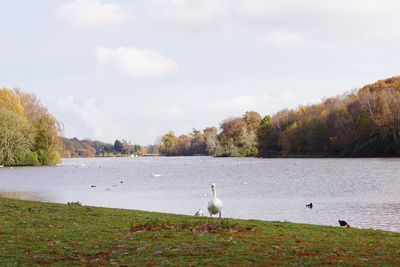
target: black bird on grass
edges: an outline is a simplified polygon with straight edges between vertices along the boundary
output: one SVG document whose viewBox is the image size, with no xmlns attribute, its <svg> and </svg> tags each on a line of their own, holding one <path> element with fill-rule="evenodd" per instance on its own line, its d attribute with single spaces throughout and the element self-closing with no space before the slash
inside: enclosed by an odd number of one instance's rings
<svg viewBox="0 0 400 267">
<path fill-rule="evenodd" d="M 350 228 L 350 226 L 347 222 L 342 220 L 338 220 L 339 224 L 341 227 L 345 227 Z"/>
<path fill-rule="evenodd" d="M 306 203 L 306 207 L 312 209 L 313 208 L 313 204 L 311 203 L 307 204 Z"/>
</svg>

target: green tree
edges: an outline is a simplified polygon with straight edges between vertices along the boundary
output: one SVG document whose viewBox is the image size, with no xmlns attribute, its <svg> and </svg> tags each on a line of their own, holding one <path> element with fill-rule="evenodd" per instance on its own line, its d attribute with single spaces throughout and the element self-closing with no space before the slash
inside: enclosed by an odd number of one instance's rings
<svg viewBox="0 0 400 267">
<path fill-rule="evenodd" d="M 123 149 L 123 145 L 121 141 L 119 140 L 115 140 L 114 145 L 114 150 L 120 153 L 122 153 Z"/>
<path fill-rule="evenodd" d="M 177 137 L 175 136 L 173 131 L 169 131 L 168 133 L 164 135 L 161 139 L 161 144 L 159 149 L 160 153 L 164 155 L 168 155 L 173 153 L 172 149 L 176 141 Z"/>
<path fill-rule="evenodd" d="M 264 157 L 276 156 L 279 153 L 280 149 L 278 145 L 278 135 L 275 129 L 274 128 L 273 122 L 270 115 L 267 115 L 261 120 L 259 129 L 257 133 L 259 156 Z"/>
<path fill-rule="evenodd" d="M 60 131 L 57 120 L 53 116 L 49 114 L 44 114 L 34 121 L 33 125 L 35 126 L 35 132 L 36 132 L 34 149 L 37 151 L 41 149 L 45 151 L 48 155 L 48 159 L 49 163 L 55 164 L 61 162 L 61 152 L 62 148 L 60 136 Z"/>
<path fill-rule="evenodd" d="M 34 144 L 34 130 L 32 126 L 29 121 L 24 118 L 16 113 L 15 112 L 3 109 L 0 109 L 0 165 L 16 165 L 18 162 L 17 154 L 26 151 L 30 151 Z"/>
<path fill-rule="evenodd" d="M 37 153 L 39 160 L 42 164 L 53 164 L 61 162 L 61 156 L 63 147 L 61 138 L 60 137 L 62 130 L 61 125 L 54 116 L 50 114 L 37 97 L 33 94 L 23 92 L 19 89 L 15 89 L 14 92 L 18 97 L 23 108 L 23 114 L 33 125 L 35 129 L 35 144 L 33 149 Z"/>
</svg>

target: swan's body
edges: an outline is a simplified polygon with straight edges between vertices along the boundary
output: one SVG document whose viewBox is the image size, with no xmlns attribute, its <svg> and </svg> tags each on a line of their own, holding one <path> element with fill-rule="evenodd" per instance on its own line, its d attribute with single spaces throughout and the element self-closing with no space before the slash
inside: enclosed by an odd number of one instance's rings
<svg viewBox="0 0 400 267">
<path fill-rule="evenodd" d="M 214 183 L 211 185 L 211 189 L 213 192 L 213 198 L 209 201 L 208 206 L 208 210 L 210 214 L 210 216 L 211 218 L 213 214 L 218 214 L 219 212 L 219 216 L 221 219 L 221 211 L 223 207 L 223 205 L 222 201 L 218 198 L 217 197 L 216 186 Z"/>
</svg>

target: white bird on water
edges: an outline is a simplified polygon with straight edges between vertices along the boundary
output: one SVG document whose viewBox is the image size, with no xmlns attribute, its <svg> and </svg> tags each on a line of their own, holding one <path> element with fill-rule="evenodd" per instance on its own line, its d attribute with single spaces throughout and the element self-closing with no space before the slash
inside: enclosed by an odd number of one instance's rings
<svg viewBox="0 0 400 267">
<path fill-rule="evenodd" d="M 218 214 L 219 212 L 219 218 L 221 218 L 221 211 L 223 207 L 223 205 L 222 201 L 218 198 L 217 197 L 216 187 L 215 183 L 212 183 L 211 185 L 211 189 L 213 192 L 213 198 L 209 201 L 208 206 L 208 210 L 210 214 L 210 216 L 211 218 L 213 214 Z"/>
</svg>

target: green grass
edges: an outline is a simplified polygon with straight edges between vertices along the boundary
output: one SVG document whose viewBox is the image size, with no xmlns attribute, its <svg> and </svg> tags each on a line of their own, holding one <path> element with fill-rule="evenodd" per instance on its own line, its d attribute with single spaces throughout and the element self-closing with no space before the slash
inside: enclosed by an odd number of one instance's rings
<svg viewBox="0 0 400 267">
<path fill-rule="evenodd" d="M 251 220 L 215 219 L 127 210 L 90 207 L 77 204 L 67 205 L 36 202 L 0 198 L 0 266 L 26 266 L 30 265 L 73 266 L 80 265 L 97 266 L 186 265 L 218 265 L 222 266 L 245 265 L 323 265 L 331 264 L 350 265 L 400 265 L 400 234 L 391 232 L 276 222 L 270 222 Z"/>
</svg>

